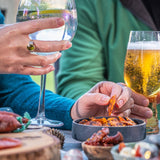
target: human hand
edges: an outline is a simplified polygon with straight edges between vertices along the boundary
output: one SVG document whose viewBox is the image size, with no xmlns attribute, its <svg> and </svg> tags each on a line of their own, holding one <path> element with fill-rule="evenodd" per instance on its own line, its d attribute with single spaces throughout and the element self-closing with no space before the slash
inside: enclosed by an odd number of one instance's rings
<svg viewBox="0 0 160 160">
<path fill-rule="evenodd" d="M 136 118 L 141 119 L 145 121 L 146 119 L 151 118 L 153 114 L 152 110 L 148 107 L 149 103 L 149 100 L 144 96 L 133 91 L 132 92 L 132 97 L 134 100 L 134 106 L 131 110 L 130 118 Z"/>
<path fill-rule="evenodd" d="M 133 91 L 132 92 L 131 98 L 132 97 L 134 101 L 134 107 L 131 108 L 131 113 L 129 117 L 132 118 L 136 118 L 141 119 L 145 121 L 147 119 L 152 117 L 153 113 L 151 109 L 149 108 L 148 107 L 149 103 L 149 99 L 148 99 L 144 96 L 141 94 L 137 93 Z M 124 87 L 127 85 L 123 83 L 116 83 L 123 87 Z"/>
<path fill-rule="evenodd" d="M 33 33 L 40 30 L 52 28 L 57 28 L 63 25 L 64 25 L 64 23 L 63 19 L 57 18 L 47 18 L 45 19 L 41 19 L 23 22 L 4 27 L 0 29 L 0 36 L 1 34 L 0 43 L 0 73 L 4 74 L 13 73 L 31 75 L 39 75 L 46 74 L 49 72 L 54 70 L 54 68 L 51 64 L 57 61 L 58 57 L 59 59 L 61 55 L 61 53 L 57 53 L 52 55 L 46 56 L 41 56 L 33 54 L 30 54 L 30 52 L 27 48 L 27 46 L 30 40 L 29 38 L 29 34 Z M 44 41 L 34 40 L 35 49 L 34 52 L 52 52 L 64 50 L 69 48 L 73 45 L 68 41 Z M 32 67 L 34 66 L 41 66 L 39 67 Z"/>
<path fill-rule="evenodd" d="M 157 100 L 157 104 L 160 104 L 160 92 L 158 92 L 156 102 Z"/>
<path fill-rule="evenodd" d="M 130 114 L 130 109 L 134 106 L 134 102 L 131 96 L 132 94 L 131 90 L 128 87 L 124 86 L 123 87 L 115 83 L 111 82 L 101 82 L 96 85 L 89 91 L 78 99 L 74 105 L 71 110 L 71 117 L 74 119 L 91 117 L 92 116 L 96 117 L 99 116 L 107 116 L 108 114 L 107 110 L 107 106 L 111 97 L 115 95 L 116 97 L 116 103 L 118 104 L 119 108 L 116 109 L 112 114 L 112 115 L 116 115 L 127 116 Z"/>
</svg>

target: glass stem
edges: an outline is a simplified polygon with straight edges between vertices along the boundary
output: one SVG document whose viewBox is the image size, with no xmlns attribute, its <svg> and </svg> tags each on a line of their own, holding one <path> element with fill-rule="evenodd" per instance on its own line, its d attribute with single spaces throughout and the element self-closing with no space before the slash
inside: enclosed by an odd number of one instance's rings
<svg viewBox="0 0 160 160">
<path fill-rule="evenodd" d="M 45 93 L 46 79 L 46 73 L 45 75 L 41 75 L 41 83 L 40 90 L 39 103 L 37 115 L 36 117 L 38 125 L 41 126 L 43 126 L 45 118 Z"/>
</svg>

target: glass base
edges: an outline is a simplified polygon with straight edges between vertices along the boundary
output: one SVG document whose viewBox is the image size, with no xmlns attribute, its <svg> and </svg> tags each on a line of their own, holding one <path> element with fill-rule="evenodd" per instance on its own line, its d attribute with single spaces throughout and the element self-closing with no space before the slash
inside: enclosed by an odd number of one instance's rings
<svg viewBox="0 0 160 160">
<path fill-rule="evenodd" d="M 38 118 L 40 119 L 35 118 L 33 119 L 31 119 L 31 124 L 29 125 L 38 126 L 40 128 L 44 126 L 49 127 L 60 127 L 64 125 L 64 123 L 60 121 L 48 119 L 47 118 L 43 119 L 45 118 Z"/>
</svg>

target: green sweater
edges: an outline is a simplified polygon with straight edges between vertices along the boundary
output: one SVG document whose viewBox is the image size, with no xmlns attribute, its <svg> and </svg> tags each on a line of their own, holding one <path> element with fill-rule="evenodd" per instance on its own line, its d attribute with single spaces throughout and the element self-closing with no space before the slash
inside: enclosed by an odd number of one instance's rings
<svg viewBox="0 0 160 160">
<path fill-rule="evenodd" d="M 73 44 L 72 48 L 64 52 L 60 60 L 60 67 L 58 75 L 58 89 L 57 87 L 58 94 L 63 95 L 63 96 L 76 99 L 91 88 L 94 85 L 98 82 L 106 80 L 110 81 L 119 82 L 124 82 L 123 76 L 124 62 L 129 34 L 131 30 L 152 30 L 146 24 L 142 22 L 136 17 L 127 9 L 123 6 L 120 0 L 77 0 L 76 2 L 78 14 L 78 27 L 75 38 L 72 40 Z M 139 5 L 137 2 L 136 7 Z"/>
</svg>

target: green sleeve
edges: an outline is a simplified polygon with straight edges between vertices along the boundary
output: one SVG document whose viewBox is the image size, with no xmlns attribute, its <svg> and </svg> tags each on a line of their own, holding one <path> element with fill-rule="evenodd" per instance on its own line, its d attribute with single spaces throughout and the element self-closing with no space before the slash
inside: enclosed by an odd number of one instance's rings
<svg viewBox="0 0 160 160">
<path fill-rule="evenodd" d="M 58 79 L 58 85 L 57 90 L 60 95 L 67 97 L 76 99 L 86 92 L 97 83 L 104 80 L 116 82 L 124 82 L 123 74 L 124 66 L 124 62 L 129 34 L 131 30 L 149 30 L 150 28 L 136 17 L 127 9 L 121 4 L 120 0 L 76 0 L 77 9 L 78 15 L 78 28 L 75 36 L 73 40 L 73 44 L 71 49 L 64 51 L 62 56 L 60 60 L 60 69 L 57 77 Z"/>
<path fill-rule="evenodd" d="M 62 95 L 67 97 L 71 97 L 76 99 L 85 92 L 89 90 L 87 89 L 89 88 L 95 84 L 95 82 L 103 80 L 103 75 L 104 69 L 103 64 L 102 45 L 100 41 L 100 38 L 97 32 L 95 32 L 96 28 L 97 28 L 96 19 L 94 13 L 95 9 L 90 0 L 77 0 L 76 2 L 78 14 L 78 28 L 75 37 L 72 42 L 73 43 L 72 48 L 64 52 L 63 52 L 62 56 L 60 60 L 60 68 L 58 76 L 58 93 Z M 90 10 L 87 9 L 90 8 Z"/>
</svg>

